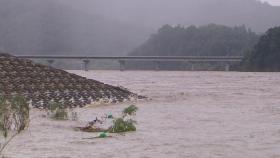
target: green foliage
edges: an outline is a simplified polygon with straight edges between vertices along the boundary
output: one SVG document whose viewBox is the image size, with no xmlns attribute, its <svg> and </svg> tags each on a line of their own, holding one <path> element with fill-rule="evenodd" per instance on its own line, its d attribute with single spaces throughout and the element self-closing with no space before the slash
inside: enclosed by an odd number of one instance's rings
<svg viewBox="0 0 280 158">
<path fill-rule="evenodd" d="M 58 102 L 50 102 L 48 105 L 48 110 L 50 110 L 50 112 L 54 112 L 58 109 L 62 109 L 63 108 L 62 104 L 61 104 Z"/>
<path fill-rule="evenodd" d="M 157 33 L 153 35 L 141 46 L 132 51 L 130 55 L 165 56 L 236 56 L 243 55 L 244 51 L 253 47 L 256 43 L 259 37 L 244 26 L 236 27 L 230 27 L 219 25 L 212 24 L 200 27 L 192 26 L 186 28 L 181 26 L 177 26 L 173 27 L 169 25 L 166 25 L 160 28 Z"/>
<path fill-rule="evenodd" d="M 24 130 L 26 129 L 29 124 L 29 114 L 30 108 L 29 110 L 29 105 L 25 99 L 23 97 L 19 96 L 15 96 L 11 98 L 8 99 L 2 96 L 0 98 L 0 131 L 5 139 L 6 140 L 2 145 L 1 143 L 0 154 L 2 153 L 2 152 L 9 143 L 15 136 L 19 134 Z"/>
<path fill-rule="evenodd" d="M 136 122 L 132 120 L 126 120 L 123 118 L 117 118 L 117 119 L 113 121 L 113 125 L 114 126 L 110 127 L 109 132 L 114 133 L 119 133 L 132 131 L 136 131 L 136 128 L 134 124 Z"/>
<path fill-rule="evenodd" d="M 62 104 L 55 102 L 51 102 L 49 105 L 50 117 L 55 120 L 68 120 L 69 116 L 68 115 L 67 109 L 62 106 Z"/>
<path fill-rule="evenodd" d="M 98 119 L 97 117 L 96 120 L 89 122 L 87 126 L 83 127 L 79 127 L 75 128 L 81 131 L 88 132 L 102 132 L 98 138 L 104 138 L 109 136 L 106 136 L 106 132 L 115 133 L 120 133 L 127 132 L 136 131 L 136 127 L 135 125 L 137 122 L 131 118 L 134 116 L 135 116 L 138 109 L 139 108 L 134 105 L 130 105 L 130 106 L 124 109 L 121 117 L 115 118 L 112 114 L 106 115 L 107 116 L 103 118 L 106 120 L 102 120 L 102 122 L 101 123 L 97 121 Z M 98 127 L 98 123 L 102 124 L 108 120 L 112 121 L 112 125 L 108 128 L 102 128 Z"/>
<path fill-rule="evenodd" d="M 113 125 L 110 127 L 108 131 L 112 133 L 121 133 L 125 132 L 136 131 L 136 127 L 135 125 L 136 123 L 137 122 L 132 119 L 128 119 L 128 117 L 130 117 L 134 115 L 136 115 L 136 113 L 138 109 L 139 108 L 134 105 L 130 105 L 130 106 L 124 109 L 123 112 L 123 116 L 119 118 L 117 118 L 113 121 Z"/>
<path fill-rule="evenodd" d="M 30 108 L 29 110 L 29 105 L 26 100 L 23 97 L 17 96 L 13 98 L 11 102 L 12 104 L 12 109 L 14 110 L 14 114 L 13 114 L 15 121 L 15 126 L 18 127 L 17 130 L 18 133 L 25 129 L 29 122 L 29 114 Z"/>
<path fill-rule="evenodd" d="M 99 138 L 106 138 L 108 136 L 107 133 L 103 132 L 101 134 L 100 132 Z"/>
<path fill-rule="evenodd" d="M 109 119 L 113 119 L 114 118 L 112 114 L 110 114 L 106 117 Z"/>
<path fill-rule="evenodd" d="M 139 108 L 134 105 L 130 105 L 130 106 L 124 109 L 123 112 L 124 115 L 135 115 L 138 109 Z"/>
<path fill-rule="evenodd" d="M 0 97 L 0 129 L 2 133 L 2 134 L 6 139 L 8 135 L 8 130 L 10 130 L 10 125 L 11 127 L 10 123 L 11 107 L 10 105 L 4 97 Z"/>
<path fill-rule="evenodd" d="M 68 120 L 68 114 L 65 109 L 57 109 L 54 114 L 53 118 L 57 120 Z"/>
<path fill-rule="evenodd" d="M 239 69 L 243 71 L 280 71 L 280 27 L 270 28 L 263 36 L 262 35 L 259 41 L 256 45 L 252 51 L 247 52 L 247 53 L 244 59 L 241 63 Z"/>
<path fill-rule="evenodd" d="M 0 129 L 2 132 L 4 137 L 6 138 L 8 135 L 8 131 L 12 130 L 17 132 L 18 133 L 19 133 L 24 130 L 27 126 L 29 122 L 29 106 L 25 99 L 24 98 L 19 96 L 14 96 L 16 97 L 13 97 L 9 100 L 3 97 L 0 97 Z"/>
</svg>

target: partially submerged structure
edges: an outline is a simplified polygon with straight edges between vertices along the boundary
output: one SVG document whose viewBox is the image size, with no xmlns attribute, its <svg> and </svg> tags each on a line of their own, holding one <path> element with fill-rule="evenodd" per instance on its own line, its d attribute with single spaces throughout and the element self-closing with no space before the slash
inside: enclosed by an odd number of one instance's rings
<svg viewBox="0 0 280 158">
<path fill-rule="evenodd" d="M 22 95 L 28 100 L 33 107 L 40 108 L 47 108 L 51 102 L 61 103 L 65 107 L 82 107 L 86 105 L 101 101 L 112 103 L 122 102 L 128 100 L 137 99 L 137 95 L 128 91 L 128 90 L 122 88 L 109 85 L 103 83 L 95 80 L 89 79 L 57 69 L 39 64 L 34 63 L 30 60 L 22 59 L 6 54 L 0 54 L 0 95 L 8 97 L 16 95 Z"/>
</svg>

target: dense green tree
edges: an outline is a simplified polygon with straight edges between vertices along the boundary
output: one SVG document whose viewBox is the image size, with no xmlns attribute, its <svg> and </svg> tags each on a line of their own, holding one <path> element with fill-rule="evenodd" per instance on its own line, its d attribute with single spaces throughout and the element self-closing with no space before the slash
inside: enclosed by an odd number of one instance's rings
<svg viewBox="0 0 280 158">
<path fill-rule="evenodd" d="M 241 64 L 241 70 L 246 71 L 280 71 L 280 27 L 270 28 L 263 36 L 262 35 L 259 41 L 256 45 L 252 51 L 249 51 L 244 59 Z"/>
<path fill-rule="evenodd" d="M 201 26 L 202 27 L 191 26 L 186 28 L 181 26 L 174 26 L 166 25 L 160 28 L 157 33 L 152 35 L 145 43 L 131 52 L 131 55 L 163 56 L 234 56 L 243 55 L 244 51 L 252 48 L 256 43 L 259 37 L 258 35 L 254 33 L 249 29 L 244 26 L 233 27 L 221 26 L 223 25 L 209 24 L 211 25 Z"/>
</svg>

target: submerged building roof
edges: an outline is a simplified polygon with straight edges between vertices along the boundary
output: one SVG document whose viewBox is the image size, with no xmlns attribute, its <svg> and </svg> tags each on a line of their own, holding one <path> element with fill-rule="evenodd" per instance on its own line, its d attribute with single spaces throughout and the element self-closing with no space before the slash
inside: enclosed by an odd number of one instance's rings
<svg viewBox="0 0 280 158">
<path fill-rule="evenodd" d="M 137 98 L 136 94 L 132 93 L 125 89 L 105 84 L 101 82 L 76 75 L 68 72 L 32 62 L 31 60 L 22 59 L 6 54 L 0 54 L 0 95 L 10 97 L 16 95 L 22 95 L 28 100 L 33 107 L 40 108 L 47 108 L 51 102 L 56 102 L 60 103 L 65 107 L 81 107 L 102 100 L 106 102 L 121 102 L 132 99 Z"/>
</svg>

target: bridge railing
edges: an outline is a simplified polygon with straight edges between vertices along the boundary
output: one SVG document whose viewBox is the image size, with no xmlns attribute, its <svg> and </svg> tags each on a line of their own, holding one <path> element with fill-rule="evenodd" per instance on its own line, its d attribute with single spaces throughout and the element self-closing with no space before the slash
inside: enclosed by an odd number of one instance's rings
<svg viewBox="0 0 280 158">
<path fill-rule="evenodd" d="M 88 72 L 89 65 L 92 59 L 93 60 L 117 60 L 119 64 L 120 70 L 125 70 L 125 66 L 127 61 L 152 61 L 154 64 L 154 69 L 156 70 L 160 70 L 160 62 L 168 61 L 179 62 L 191 62 L 189 63 L 198 62 L 218 62 L 229 63 L 225 65 L 225 70 L 228 71 L 230 66 L 230 63 L 233 63 L 242 61 L 243 57 L 241 56 L 75 56 L 59 55 L 55 56 L 47 55 L 19 55 L 16 57 L 34 60 L 35 59 L 46 60 L 50 67 L 55 62 L 53 61 L 61 59 L 68 60 L 73 59 L 82 61 L 83 65 L 83 69 Z"/>
</svg>

